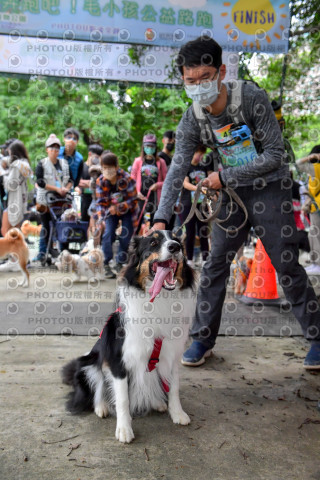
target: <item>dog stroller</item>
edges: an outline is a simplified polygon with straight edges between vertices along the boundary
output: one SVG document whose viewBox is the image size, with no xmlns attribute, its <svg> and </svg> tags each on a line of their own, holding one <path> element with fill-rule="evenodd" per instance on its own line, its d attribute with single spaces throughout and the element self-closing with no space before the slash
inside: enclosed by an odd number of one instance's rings
<svg viewBox="0 0 320 480">
<path fill-rule="evenodd" d="M 71 209 L 73 204 L 73 198 L 71 193 L 67 194 L 64 198 L 54 192 L 50 191 L 46 193 L 46 198 L 49 211 L 51 217 L 49 237 L 45 256 L 41 262 L 42 266 L 51 265 L 52 261 L 52 257 L 58 256 L 60 250 L 67 249 L 73 253 L 79 253 L 83 245 L 87 240 L 87 232 L 89 223 L 81 221 L 77 219 L 73 221 L 63 221 L 61 218 L 66 210 Z M 55 239 L 59 245 L 59 251 L 53 249 L 53 243 Z M 71 250 L 70 244 L 74 244 Z"/>
</svg>

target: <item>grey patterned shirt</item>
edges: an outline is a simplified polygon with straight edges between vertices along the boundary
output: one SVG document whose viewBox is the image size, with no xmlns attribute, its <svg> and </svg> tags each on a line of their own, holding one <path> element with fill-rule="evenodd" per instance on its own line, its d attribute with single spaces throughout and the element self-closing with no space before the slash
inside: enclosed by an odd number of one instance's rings
<svg viewBox="0 0 320 480">
<path fill-rule="evenodd" d="M 252 83 L 244 83 L 243 88 L 243 95 L 246 103 L 242 106 L 245 118 L 250 128 L 259 139 L 262 152 L 250 163 L 241 166 L 224 168 L 221 174 L 223 183 L 233 188 L 253 185 L 257 180 L 269 183 L 289 176 L 289 170 L 285 158 L 283 141 L 281 131 L 268 98 L 266 92 Z M 200 128 L 191 106 L 183 115 L 176 132 L 175 153 L 168 173 L 162 188 L 161 199 L 153 221 L 169 221 L 172 215 L 174 205 L 182 188 L 183 181 L 189 169 L 192 158 L 197 146 L 201 143 L 200 138 Z M 216 130 L 232 122 L 232 118 L 228 112 L 231 97 L 229 88 L 226 83 L 228 94 L 227 104 L 222 113 L 216 116 L 209 115 L 210 125 Z"/>
</svg>

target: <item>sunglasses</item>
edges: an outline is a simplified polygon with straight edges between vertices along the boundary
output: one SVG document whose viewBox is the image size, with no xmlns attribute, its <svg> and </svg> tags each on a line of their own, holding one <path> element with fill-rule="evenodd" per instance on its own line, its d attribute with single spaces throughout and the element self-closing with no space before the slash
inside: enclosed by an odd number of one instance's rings
<svg viewBox="0 0 320 480">
<path fill-rule="evenodd" d="M 49 146 L 48 148 L 52 150 L 54 150 L 59 151 L 60 149 L 60 147 L 58 146 Z"/>
</svg>

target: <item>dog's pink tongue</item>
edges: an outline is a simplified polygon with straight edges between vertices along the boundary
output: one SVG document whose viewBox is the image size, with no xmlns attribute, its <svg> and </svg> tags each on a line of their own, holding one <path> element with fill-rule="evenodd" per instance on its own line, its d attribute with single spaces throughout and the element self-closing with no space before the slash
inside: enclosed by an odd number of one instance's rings
<svg viewBox="0 0 320 480">
<path fill-rule="evenodd" d="M 170 276 L 171 270 L 171 268 L 158 266 L 154 277 L 153 282 L 149 290 L 149 294 L 151 295 L 150 302 L 153 302 L 155 298 L 160 292 L 162 288 L 163 283 L 167 276 Z"/>
</svg>

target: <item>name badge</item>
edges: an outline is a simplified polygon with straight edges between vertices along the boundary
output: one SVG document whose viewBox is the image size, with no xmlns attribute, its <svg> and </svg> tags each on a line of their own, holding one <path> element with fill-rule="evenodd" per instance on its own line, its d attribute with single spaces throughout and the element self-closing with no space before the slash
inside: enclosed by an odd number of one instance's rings
<svg viewBox="0 0 320 480">
<path fill-rule="evenodd" d="M 221 158 L 222 167 L 233 167 L 242 166 L 250 163 L 258 156 L 252 137 L 250 129 L 247 125 L 243 125 L 235 127 L 232 123 L 214 131 L 216 138 L 216 145 Z"/>
</svg>

